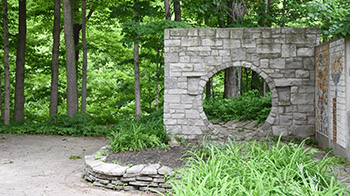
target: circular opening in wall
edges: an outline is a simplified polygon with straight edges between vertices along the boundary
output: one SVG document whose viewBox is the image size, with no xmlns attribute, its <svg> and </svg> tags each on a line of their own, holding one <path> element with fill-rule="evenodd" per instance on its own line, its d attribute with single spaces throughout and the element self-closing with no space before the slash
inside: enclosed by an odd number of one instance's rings
<svg viewBox="0 0 350 196">
<path fill-rule="evenodd" d="M 215 130 L 219 131 L 218 136 L 226 138 L 228 137 L 240 140 L 249 138 L 258 139 L 264 138 L 267 134 L 263 127 L 264 123 L 270 114 L 272 103 L 270 90 L 267 84 L 259 74 L 249 68 L 241 67 L 231 67 L 217 73 L 210 78 L 205 87 L 203 93 L 203 109 L 208 119 L 213 125 Z"/>
</svg>

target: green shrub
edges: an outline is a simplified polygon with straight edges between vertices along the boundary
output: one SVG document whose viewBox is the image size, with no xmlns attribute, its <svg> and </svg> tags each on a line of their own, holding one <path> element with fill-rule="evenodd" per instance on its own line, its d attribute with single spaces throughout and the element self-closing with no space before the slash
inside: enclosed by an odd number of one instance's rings
<svg viewBox="0 0 350 196">
<path fill-rule="evenodd" d="M 169 138 L 165 131 L 163 124 L 162 109 L 160 109 L 157 111 L 152 113 L 148 116 L 142 116 L 139 120 L 133 119 L 122 120 L 114 129 L 109 137 L 110 149 L 114 152 L 131 151 L 135 151 L 142 150 L 149 147 L 153 147 L 160 146 L 163 144 L 167 144 Z"/>
<path fill-rule="evenodd" d="M 271 97 L 269 93 L 267 96 L 261 96 L 257 90 L 253 90 L 248 92 L 237 98 L 233 99 L 213 98 L 203 101 L 203 108 L 209 120 L 214 119 L 218 119 L 225 122 L 235 119 L 240 120 L 256 120 L 260 123 L 265 121 L 269 114 L 271 109 Z"/>
<path fill-rule="evenodd" d="M 292 143 L 284 144 L 279 141 L 275 144 L 265 142 L 262 143 L 254 142 L 243 144 L 237 144 L 230 142 L 226 145 L 218 146 L 206 145 L 197 153 L 193 152 L 194 156 L 190 157 L 187 162 L 186 167 L 178 171 L 177 177 L 169 179 L 168 183 L 173 187 L 166 195 L 186 196 L 190 195 L 203 196 L 209 195 L 213 196 L 244 195 L 254 196 L 263 195 L 313 195 L 326 196 L 341 195 L 349 192 L 346 186 L 336 181 L 338 176 L 331 176 L 332 172 L 334 160 L 330 158 L 324 158 L 320 160 L 313 159 L 312 154 L 318 150 L 312 149 L 304 149 L 304 141 L 299 145 Z"/>
<path fill-rule="evenodd" d="M 25 134 L 37 134 L 58 135 L 81 136 L 106 136 L 110 132 L 110 128 L 105 127 L 98 125 L 93 124 L 90 116 L 83 114 L 78 114 L 71 118 L 65 115 L 56 115 L 53 117 L 53 121 L 41 122 L 37 122 L 26 120 L 12 123 L 9 125 L 0 124 L 0 133 Z"/>
</svg>

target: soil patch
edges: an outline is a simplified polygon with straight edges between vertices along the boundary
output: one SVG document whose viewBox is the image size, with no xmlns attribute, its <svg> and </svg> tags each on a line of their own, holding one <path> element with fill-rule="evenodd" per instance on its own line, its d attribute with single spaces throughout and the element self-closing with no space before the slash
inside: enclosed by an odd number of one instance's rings
<svg viewBox="0 0 350 196">
<path fill-rule="evenodd" d="M 176 147 L 171 147 L 168 149 L 154 148 L 150 148 L 143 151 L 129 152 L 130 151 L 111 154 L 109 154 L 106 159 L 106 163 L 117 163 L 121 165 L 127 165 L 132 164 L 130 165 L 147 164 L 157 164 L 157 163 L 173 168 L 182 168 L 185 164 L 185 158 L 189 156 L 187 152 L 190 148 L 186 146 L 178 146 Z"/>
</svg>

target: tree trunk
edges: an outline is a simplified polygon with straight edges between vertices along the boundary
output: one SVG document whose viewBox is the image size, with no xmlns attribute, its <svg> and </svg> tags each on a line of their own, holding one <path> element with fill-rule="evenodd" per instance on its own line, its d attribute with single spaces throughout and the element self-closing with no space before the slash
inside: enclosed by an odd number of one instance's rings
<svg viewBox="0 0 350 196">
<path fill-rule="evenodd" d="M 82 34 L 83 52 L 83 58 L 82 77 L 82 86 L 81 110 L 84 115 L 86 112 L 86 106 L 87 88 L 87 51 L 86 32 L 86 0 L 82 0 Z"/>
<path fill-rule="evenodd" d="M 63 0 L 63 4 L 64 24 L 64 33 L 66 49 L 66 61 L 67 83 L 67 115 L 71 117 L 73 117 L 76 113 L 78 109 L 77 83 L 76 76 L 75 54 L 73 29 L 72 12 L 70 0 Z"/>
<path fill-rule="evenodd" d="M 19 121 L 24 120 L 24 105 L 25 101 L 24 92 L 24 80 L 25 58 L 26 36 L 26 0 L 20 0 L 19 3 L 19 35 L 17 51 L 16 64 L 16 76 L 15 95 L 14 121 Z"/>
<path fill-rule="evenodd" d="M 157 60 L 160 62 L 157 62 L 156 79 L 157 80 L 156 85 L 156 110 L 160 109 L 159 108 L 159 85 L 160 75 L 160 71 L 162 67 L 163 51 L 162 49 L 160 52 L 158 47 L 157 54 Z"/>
<path fill-rule="evenodd" d="M 264 79 L 263 84 L 263 92 L 264 98 L 266 96 L 267 92 L 267 84 Z"/>
<path fill-rule="evenodd" d="M 248 91 L 250 89 L 249 84 L 249 80 L 250 70 L 247 68 L 245 68 L 245 70 L 246 76 L 245 74 L 246 78 L 246 82 L 245 80 L 246 85 L 246 89 L 244 90 Z"/>
<path fill-rule="evenodd" d="M 78 46 L 79 42 L 80 31 L 82 28 L 82 24 L 74 24 L 73 27 L 74 41 L 75 57 L 75 64 L 78 65 L 79 59 L 79 50 Z M 73 12 L 72 14 L 74 14 Z"/>
<path fill-rule="evenodd" d="M 181 21 L 181 4 L 179 0 L 175 0 L 174 3 L 175 20 L 176 21 Z"/>
<path fill-rule="evenodd" d="M 209 99 L 211 96 L 211 88 L 212 78 L 209 78 L 209 79 L 206 85 L 206 95 L 205 99 Z"/>
<path fill-rule="evenodd" d="M 134 71 L 135 89 L 135 96 L 136 116 L 136 120 L 140 115 L 141 117 L 141 103 L 140 86 L 140 79 L 139 64 L 139 43 L 134 42 Z"/>
<path fill-rule="evenodd" d="M 9 43 L 8 14 L 7 0 L 3 0 L 2 2 L 3 8 L 3 13 L 4 33 L 4 117 L 3 115 L 4 124 L 9 124 L 10 122 L 10 93 L 9 86 L 10 88 L 9 69 Z"/>
<path fill-rule="evenodd" d="M 170 7 L 169 0 L 164 0 L 165 15 L 165 19 L 167 20 L 171 20 L 171 16 Z"/>
<path fill-rule="evenodd" d="M 222 96 L 226 99 L 230 99 L 234 98 L 237 94 L 236 79 L 236 68 L 234 67 L 230 67 L 225 70 L 224 85 L 224 96 Z"/>
<path fill-rule="evenodd" d="M 237 67 L 237 69 L 238 75 L 237 73 L 238 77 L 237 82 L 238 82 L 237 87 L 237 95 L 241 95 L 242 93 L 241 82 L 242 84 L 242 67 Z"/>
<path fill-rule="evenodd" d="M 58 85 L 59 65 L 59 57 L 60 37 L 60 14 L 61 16 L 60 9 L 60 0 L 55 0 L 54 3 L 54 20 L 53 35 L 53 39 L 52 60 L 52 67 L 51 84 L 50 105 L 50 119 L 51 119 L 53 115 L 57 114 L 58 109 Z"/>
<path fill-rule="evenodd" d="M 251 90 L 257 89 L 258 91 L 259 89 L 259 88 L 260 84 L 259 86 L 260 81 L 259 76 L 255 71 L 252 71 L 251 86 Z"/>
</svg>

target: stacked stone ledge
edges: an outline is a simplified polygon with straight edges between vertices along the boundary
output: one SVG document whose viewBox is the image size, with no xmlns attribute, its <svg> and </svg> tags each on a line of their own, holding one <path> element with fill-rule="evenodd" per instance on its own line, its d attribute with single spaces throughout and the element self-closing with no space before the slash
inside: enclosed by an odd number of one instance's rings
<svg viewBox="0 0 350 196">
<path fill-rule="evenodd" d="M 116 164 L 109 163 L 105 163 L 106 156 L 99 156 L 97 159 L 97 155 L 104 151 L 107 147 L 103 147 L 97 152 L 93 155 L 85 156 L 85 166 L 83 178 L 87 181 L 91 183 L 95 186 L 97 186 L 115 190 L 133 191 L 134 190 L 146 191 L 159 192 L 165 192 L 171 188 L 170 184 L 166 184 L 166 177 L 174 174 L 173 169 L 167 166 L 162 165 L 158 164 L 142 164 L 131 166 L 124 166 Z"/>
</svg>

